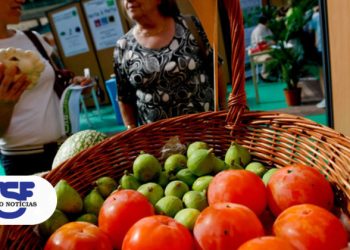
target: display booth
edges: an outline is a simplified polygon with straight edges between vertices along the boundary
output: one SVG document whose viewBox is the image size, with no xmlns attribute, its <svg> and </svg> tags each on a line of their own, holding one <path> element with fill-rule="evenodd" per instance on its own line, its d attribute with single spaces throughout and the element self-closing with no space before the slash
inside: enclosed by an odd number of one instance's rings
<svg viewBox="0 0 350 250">
<path fill-rule="evenodd" d="M 87 0 L 76 3 L 71 3 L 52 10 L 47 13 L 52 32 L 56 42 L 58 52 L 65 67 L 71 70 L 77 75 L 83 75 L 84 69 L 89 68 L 91 73 L 91 77 L 95 77 L 98 81 L 98 86 L 102 92 L 101 96 L 107 97 L 107 92 L 104 82 L 109 79 L 113 71 L 113 50 L 117 39 L 124 34 L 125 29 L 121 20 L 118 7 L 114 0 L 109 1 L 103 0 Z M 99 98 L 100 104 L 108 103 L 108 98 Z M 87 100 L 88 106 L 91 101 Z"/>
</svg>

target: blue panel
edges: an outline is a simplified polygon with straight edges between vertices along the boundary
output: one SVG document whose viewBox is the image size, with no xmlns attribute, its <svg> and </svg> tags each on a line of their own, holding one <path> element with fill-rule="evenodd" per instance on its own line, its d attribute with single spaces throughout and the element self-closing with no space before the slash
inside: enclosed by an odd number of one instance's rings
<svg viewBox="0 0 350 250">
<path fill-rule="evenodd" d="M 108 94 L 110 99 L 112 103 L 113 108 L 116 116 L 117 124 L 123 124 L 123 122 L 119 108 L 119 106 L 116 100 L 117 93 L 117 89 L 116 80 L 117 79 L 114 78 L 107 80 L 105 83 Z"/>
</svg>

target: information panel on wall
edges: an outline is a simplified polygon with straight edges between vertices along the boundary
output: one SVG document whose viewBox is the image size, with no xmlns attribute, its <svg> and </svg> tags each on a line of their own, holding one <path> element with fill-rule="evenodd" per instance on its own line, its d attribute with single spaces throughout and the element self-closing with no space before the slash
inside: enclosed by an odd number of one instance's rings
<svg viewBox="0 0 350 250">
<path fill-rule="evenodd" d="M 93 38 L 95 47 L 97 51 L 109 48 L 114 47 L 117 40 L 124 34 L 119 13 L 118 8 L 114 0 L 94 0 L 90 1 L 83 2 L 83 5 L 86 17 L 90 30 L 91 34 Z"/>
<path fill-rule="evenodd" d="M 93 42 L 86 19 L 80 3 L 75 1 L 74 3 L 70 3 L 51 10 L 46 13 L 50 24 L 51 30 L 56 42 L 58 52 L 63 63 L 64 67 L 72 71 L 77 75 L 83 75 L 86 68 L 90 69 L 90 75 L 95 78 L 99 79 L 101 91 L 102 92 L 106 93 L 104 83 L 104 77 L 101 66 L 97 57 Z M 93 103 L 90 97 L 87 101 L 88 106 Z M 102 105 L 107 99 L 100 98 L 99 100 Z"/>
<path fill-rule="evenodd" d="M 65 10 L 56 13 L 52 15 L 52 18 L 57 32 L 57 36 L 62 47 L 63 51 L 65 57 L 68 57 L 77 55 L 88 52 L 89 48 L 85 38 L 84 30 L 83 30 L 80 18 L 79 19 L 78 11 L 76 7 L 72 7 Z"/>
<path fill-rule="evenodd" d="M 83 0 L 80 2 L 84 14 L 85 20 L 89 29 L 96 56 L 99 63 L 104 80 L 108 80 L 114 72 L 113 67 L 113 53 L 116 42 L 127 30 L 125 26 L 125 18 L 122 14 L 120 5 L 121 1 L 111 0 Z"/>
</svg>

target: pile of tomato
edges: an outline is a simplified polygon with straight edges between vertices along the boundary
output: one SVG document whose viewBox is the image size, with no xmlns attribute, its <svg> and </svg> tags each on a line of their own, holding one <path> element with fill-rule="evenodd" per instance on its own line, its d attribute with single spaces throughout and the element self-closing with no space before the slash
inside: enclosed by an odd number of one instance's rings
<svg viewBox="0 0 350 250">
<path fill-rule="evenodd" d="M 324 176 L 317 170 L 311 167 L 302 165 L 291 165 L 280 169 L 273 175 L 266 186 L 257 175 L 246 170 L 226 170 L 217 174 L 209 185 L 207 194 L 209 206 L 201 212 L 196 221 L 192 232 L 174 219 L 163 215 L 156 215 L 154 208 L 142 194 L 133 190 L 122 190 L 112 193 L 105 201 L 100 211 L 98 221 L 98 227 L 84 222 L 71 222 L 58 229 L 49 239 L 46 244 L 45 249 L 101 249 L 140 250 L 144 249 L 161 250 L 225 250 L 233 249 L 246 250 L 273 249 L 296 250 L 336 250 L 345 249 L 348 243 L 348 234 L 343 224 L 334 213 L 334 194 L 330 184 Z"/>
</svg>

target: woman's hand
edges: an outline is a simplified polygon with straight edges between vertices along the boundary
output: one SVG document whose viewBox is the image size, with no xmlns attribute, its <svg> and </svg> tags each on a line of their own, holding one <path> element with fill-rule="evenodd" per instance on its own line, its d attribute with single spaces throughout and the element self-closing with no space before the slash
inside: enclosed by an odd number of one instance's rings
<svg viewBox="0 0 350 250">
<path fill-rule="evenodd" d="M 0 61 L 0 118 L 1 116 L 0 123 L 0 137 L 2 137 L 6 131 L 9 125 L 15 105 L 24 91 L 31 83 L 27 78 L 27 76 L 23 74 L 17 74 L 19 70 L 16 66 L 5 67 Z"/>
<path fill-rule="evenodd" d="M 16 66 L 6 67 L 0 62 L 0 103 L 4 103 L 13 104 L 17 103 L 17 102 L 24 91 L 30 84 L 30 82 L 24 74 L 18 74 L 19 69 Z"/>
<path fill-rule="evenodd" d="M 75 76 L 72 81 L 73 85 L 74 84 L 82 86 L 85 86 L 91 83 L 92 81 L 92 79 L 88 77 L 80 76 Z"/>
</svg>

